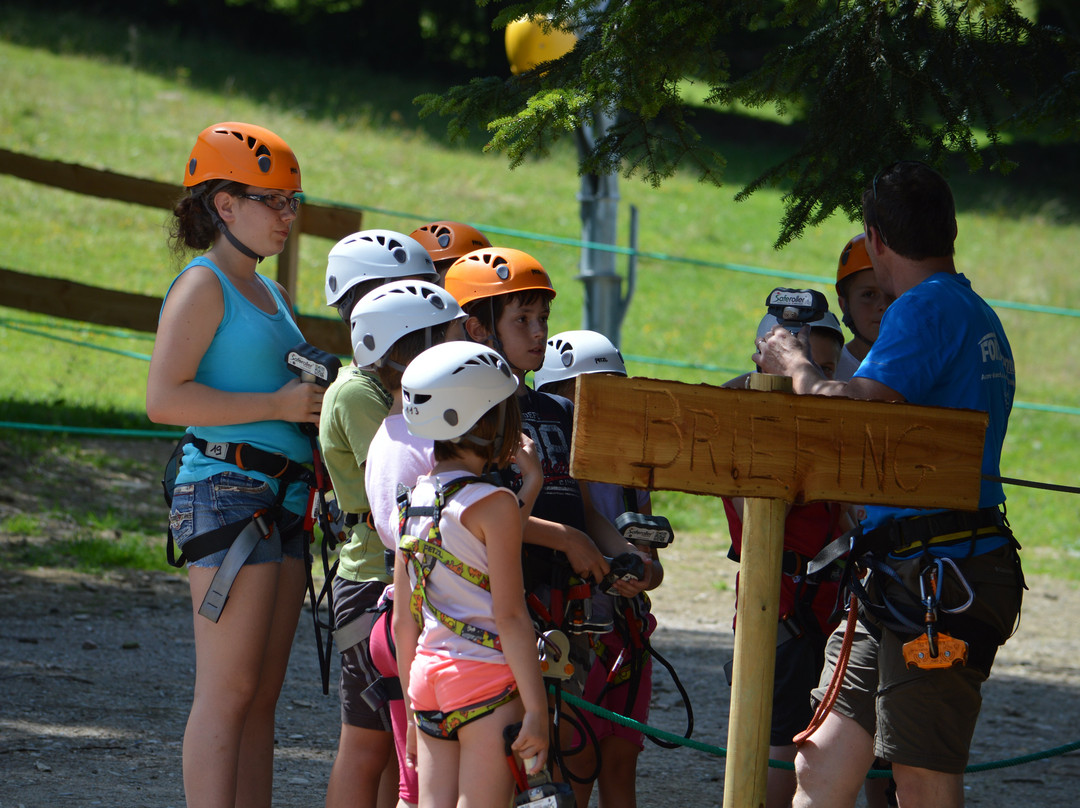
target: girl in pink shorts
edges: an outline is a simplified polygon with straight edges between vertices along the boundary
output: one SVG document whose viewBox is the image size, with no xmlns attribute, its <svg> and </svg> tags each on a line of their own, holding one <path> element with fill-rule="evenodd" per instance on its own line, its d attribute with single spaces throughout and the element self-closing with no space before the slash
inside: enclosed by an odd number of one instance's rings
<svg viewBox="0 0 1080 808">
<path fill-rule="evenodd" d="M 411 719 L 407 735 L 406 764 L 417 768 L 421 806 L 509 805 L 515 783 L 505 759 L 503 731 L 520 720 L 521 729 L 512 747 L 531 775 L 541 771 L 546 761 L 548 745 L 547 700 L 540 672 L 535 633 L 524 601 L 521 559 L 522 528 L 540 488 L 543 473 L 531 442 L 521 433 L 520 413 L 514 393 L 519 384 L 505 360 L 492 350 L 470 342 L 449 342 L 427 349 L 408 365 L 402 377 L 403 414 L 411 435 L 434 440 L 434 469 L 420 478 L 400 507 L 399 548 L 395 565 L 395 607 L 393 621 L 399 673 Z M 518 496 L 481 478 L 485 473 L 512 463 L 521 468 L 525 483 Z"/>
</svg>

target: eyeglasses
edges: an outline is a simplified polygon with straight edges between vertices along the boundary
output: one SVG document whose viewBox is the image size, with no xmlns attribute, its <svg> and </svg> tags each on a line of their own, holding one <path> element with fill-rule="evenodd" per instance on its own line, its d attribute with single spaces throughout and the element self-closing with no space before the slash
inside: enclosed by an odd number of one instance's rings
<svg viewBox="0 0 1080 808">
<path fill-rule="evenodd" d="M 282 211 L 287 205 L 292 213 L 297 213 L 301 201 L 299 197 L 288 197 L 282 194 L 275 193 L 265 194 L 245 194 L 238 195 L 242 198 L 249 199 L 261 202 L 269 208 L 276 211 Z"/>
</svg>

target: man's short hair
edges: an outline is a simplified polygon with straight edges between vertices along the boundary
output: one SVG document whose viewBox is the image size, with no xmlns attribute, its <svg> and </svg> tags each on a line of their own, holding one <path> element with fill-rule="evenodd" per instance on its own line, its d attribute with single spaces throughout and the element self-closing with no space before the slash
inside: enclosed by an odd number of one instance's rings
<svg viewBox="0 0 1080 808">
<path fill-rule="evenodd" d="M 863 222 L 867 228 L 875 228 L 883 242 L 897 254 L 910 259 L 919 260 L 953 255 L 956 235 L 955 203 L 948 183 L 939 173 L 924 163 L 916 161 L 901 161 L 882 168 L 862 195 Z"/>
</svg>

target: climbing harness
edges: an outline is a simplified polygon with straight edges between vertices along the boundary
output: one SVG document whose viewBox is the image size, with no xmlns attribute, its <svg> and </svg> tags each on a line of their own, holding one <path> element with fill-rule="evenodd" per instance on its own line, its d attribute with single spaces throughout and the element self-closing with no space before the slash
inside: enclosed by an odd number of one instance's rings
<svg viewBox="0 0 1080 808">
<path fill-rule="evenodd" d="M 824 696 L 806 730 L 795 737 L 795 744 L 802 744 L 821 725 L 833 705 L 842 684 L 860 611 L 902 638 L 909 637 L 902 645 L 903 658 L 909 667 L 936 669 L 968 664 L 969 642 L 953 636 L 939 626 L 940 614 L 961 615 L 974 603 L 974 592 L 953 557 L 931 555 L 931 548 L 968 545 L 968 556 L 974 554 L 978 540 L 999 537 L 1017 547 L 1005 514 L 995 506 L 972 511 L 948 511 L 898 520 L 892 519 L 865 534 L 860 526 L 833 541 L 806 566 L 811 574 L 846 557 L 842 590 L 849 593 L 845 631 L 839 655 Z M 899 562 L 919 562 L 918 593 L 909 588 L 892 564 Z M 951 607 L 942 604 L 943 585 L 949 575 L 957 581 L 965 598 Z M 865 587 L 863 575 L 877 576 L 873 594 Z M 1017 571 L 1017 584 L 1023 586 L 1022 576 Z M 899 590 L 890 598 L 886 589 Z"/>
<path fill-rule="evenodd" d="M 226 556 L 216 573 L 199 609 L 199 614 L 215 622 L 219 620 L 235 577 L 260 540 L 269 539 L 273 534 L 287 488 L 293 482 L 315 480 L 311 470 L 281 455 L 273 454 L 244 443 L 208 442 L 188 433 L 178 442 L 166 465 L 162 483 L 166 505 L 171 508 L 176 477 L 185 447 L 190 444 L 206 456 L 232 463 L 242 470 L 258 471 L 281 481 L 272 507 L 258 510 L 252 516 L 194 536 L 185 543 L 184 549 L 177 558 L 171 525 L 167 534 L 166 556 L 169 564 L 178 568 L 225 549 Z"/>
<path fill-rule="evenodd" d="M 459 730 L 466 725 L 493 712 L 499 707 L 519 697 L 517 686 L 510 686 L 507 691 L 487 701 L 448 712 L 436 711 L 414 711 L 414 720 L 418 728 L 429 736 L 444 740 L 456 741 Z"/>
<path fill-rule="evenodd" d="M 186 446 L 191 445 L 206 457 L 232 464 L 242 471 L 255 471 L 278 481 L 278 489 L 273 505 L 254 514 L 248 518 L 190 538 L 177 559 L 171 526 L 168 531 L 166 553 L 168 564 L 179 567 L 225 549 L 226 554 L 199 609 L 200 614 L 216 623 L 219 619 L 235 578 L 260 540 L 272 537 L 288 487 L 296 482 L 308 486 L 309 496 L 302 529 L 309 537 L 305 545 L 306 585 L 310 602 L 324 694 L 328 694 L 333 620 L 332 582 L 337 562 L 331 565 L 328 554 L 346 538 L 345 516 L 337 506 L 329 476 L 321 457 L 317 428 L 310 422 L 298 425 L 310 443 L 313 460 L 310 468 L 280 454 L 266 451 L 247 443 L 210 442 L 188 433 L 178 442 L 166 464 L 162 484 L 166 505 L 171 508 L 176 479 Z M 326 387 L 335 379 L 340 363 L 337 357 L 301 342 L 285 354 L 286 366 L 306 381 Z M 323 534 L 322 558 L 325 577 L 321 592 L 315 592 L 310 544 L 314 542 L 314 526 L 318 522 Z M 319 618 L 319 609 L 325 600 L 329 618 L 325 623 Z"/>
<path fill-rule="evenodd" d="M 413 571 L 415 580 L 409 603 L 411 613 L 418 626 L 422 626 L 424 606 L 446 627 L 458 636 L 485 647 L 501 651 L 501 644 L 497 635 L 485 629 L 462 621 L 442 611 L 426 595 L 426 583 L 436 564 L 440 563 L 449 571 L 485 591 L 490 591 L 490 581 L 487 573 L 466 564 L 443 547 L 440 528 L 441 512 L 447 502 L 467 485 L 484 480 L 475 476 L 457 477 L 446 485 L 437 484 L 433 506 L 412 506 L 411 491 L 401 492 L 398 499 L 400 549 Z M 426 540 L 406 534 L 407 520 L 413 517 L 428 517 L 431 521 Z"/>
<path fill-rule="evenodd" d="M 443 546 L 440 526 L 442 511 L 448 501 L 469 484 L 483 481 L 479 476 L 465 475 L 445 484 L 436 482 L 434 502 L 431 506 L 412 506 L 412 492 L 406 489 L 399 493 L 398 502 L 400 549 L 416 578 L 409 601 L 410 611 L 418 626 L 423 626 L 425 607 L 443 625 L 462 638 L 487 648 L 501 651 L 501 644 L 497 635 L 483 628 L 460 620 L 440 610 L 427 595 L 427 582 L 437 563 L 464 580 L 486 591 L 490 591 L 490 580 L 488 574 L 463 562 Z M 484 702 L 450 711 L 414 711 L 414 718 L 418 728 L 433 737 L 449 740 L 456 740 L 458 730 L 466 724 L 489 714 L 518 696 L 517 687 L 510 687 L 505 693 Z M 426 538 L 419 538 L 406 533 L 407 520 L 416 517 L 429 518 L 430 524 Z"/>
</svg>

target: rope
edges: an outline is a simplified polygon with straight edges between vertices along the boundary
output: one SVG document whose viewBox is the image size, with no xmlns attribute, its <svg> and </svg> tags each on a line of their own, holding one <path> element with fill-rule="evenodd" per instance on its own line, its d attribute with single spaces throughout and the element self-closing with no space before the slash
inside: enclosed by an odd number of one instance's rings
<svg viewBox="0 0 1080 808">
<path fill-rule="evenodd" d="M 632 729 L 667 740 L 676 745 L 683 746 L 724 758 L 727 753 L 726 748 L 708 744 L 652 727 L 588 702 L 564 691 L 561 695 L 563 700 L 574 706 L 591 712 L 599 717 Z M 1037 752 L 1005 759 L 970 765 L 965 768 L 965 773 L 974 773 L 1017 766 L 1065 754 L 1080 749 L 1080 739 L 1073 742 Z M 795 765 L 789 762 L 770 759 L 767 764 L 772 768 L 793 771 Z M 867 774 L 868 780 L 892 776 L 891 769 L 871 769 Z M 553 687 L 549 685 L 549 692 L 553 692 Z"/>
<path fill-rule="evenodd" d="M 159 430 L 119 429 L 84 427 L 23 422 L 0 421 L 0 429 L 5 429 L 110 436 L 133 438 L 165 438 L 178 439 L 183 436 L 183 432 Z M 1021 486 L 1072 494 L 1080 494 L 1080 488 L 1058 484 L 1025 480 L 1016 478 L 983 475 L 983 479 L 1010 485 Z"/>
<path fill-rule="evenodd" d="M 177 440 L 185 434 L 183 431 L 174 431 L 84 427 L 20 422 L 0 421 L 0 429 L 8 429 L 47 432 L 55 432 L 131 438 L 157 438 Z"/>
<path fill-rule="evenodd" d="M 775 278 L 800 280 L 824 285 L 830 289 L 835 283 L 835 277 L 792 272 L 675 255 L 565 237 L 561 237 L 487 224 L 469 222 L 482 232 L 623 255 L 638 257 Z M 993 299 L 985 299 L 993 307 L 1070 317 L 1080 317 L 1080 309 L 1076 309 Z M 439 218 L 371 206 L 342 203 L 305 195 L 305 199 L 312 202 L 418 221 L 434 221 Z"/>
<path fill-rule="evenodd" d="M 798 746 L 805 742 L 824 722 L 832 708 L 839 693 L 845 675 L 857 621 L 859 606 L 857 596 L 852 593 L 849 604 L 848 612 L 842 644 L 838 659 L 823 698 L 814 714 L 808 727 L 793 737 L 793 743 Z"/>
<path fill-rule="evenodd" d="M 75 340 L 27 327 L 22 322 L 4 319 L 0 319 L 0 326 L 32 335 L 63 342 L 67 344 L 99 350 L 149 362 L 151 356 L 145 354 L 107 347 L 84 341 Z M 683 368 L 730 375 L 742 372 L 745 369 L 715 364 L 638 355 L 624 354 L 626 360 L 650 365 Z M 1080 407 L 1072 407 L 1061 405 L 1014 401 L 1013 408 L 1052 413 L 1080 416 Z M 76 331 L 85 331 L 109 337 L 135 339 L 151 339 L 152 335 L 134 335 L 113 330 L 65 326 L 48 322 L 44 327 L 51 328 L 63 328 Z M 315 315 L 308 315 L 320 319 L 334 319 Z"/>
<path fill-rule="evenodd" d="M 1057 484 L 1030 481 L 1014 478 L 989 475 L 982 475 L 984 480 L 1006 484 L 1074 494 L 1080 494 L 1080 487 L 1069 486 Z"/>
<path fill-rule="evenodd" d="M 16 331 L 46 338 L 72 345 L 89 348 L 145 361 L 150 361 L 150 355 L 98 345 L 84 341 L 76 340 L 16 324 L 10 321 L 0 320 L 0 325 Z"/>
</svg>

